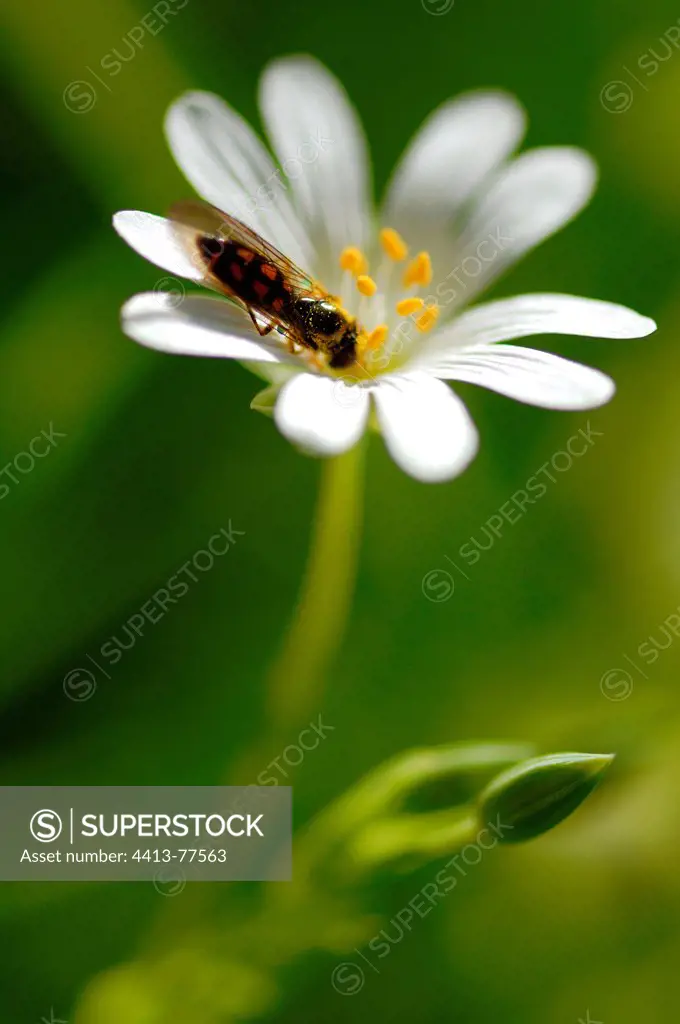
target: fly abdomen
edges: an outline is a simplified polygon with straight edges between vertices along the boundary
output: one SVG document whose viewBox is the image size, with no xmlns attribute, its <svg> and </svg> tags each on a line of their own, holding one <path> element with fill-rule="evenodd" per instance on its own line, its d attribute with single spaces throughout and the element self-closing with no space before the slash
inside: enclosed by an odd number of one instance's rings
<svg viewBox="0 0 680 1024">
<path fill-rule="evenodd" d="M 289 309 L 292 297 L 290 288 L 279 268 L 248 248 L 235 242 L 225 241 L 210 237 L 199 238 L 199 248 L 210 268 L 211 274 L 231 293 L 248 305 L 285 316 Z"/>
</svg>

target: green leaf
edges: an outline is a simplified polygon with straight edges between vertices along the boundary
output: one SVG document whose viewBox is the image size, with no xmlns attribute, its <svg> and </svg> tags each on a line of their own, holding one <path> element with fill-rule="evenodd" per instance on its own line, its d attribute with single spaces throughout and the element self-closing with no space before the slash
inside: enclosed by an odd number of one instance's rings
<svg viewBox="0 0 680 1024">
<path fill-rule="evenodd" d="M 526 759 L 532 748 L 518 743 L 469 743 L 416 749 L 399 754 L 375 768 L 324 811 L 309 828 L 302 842 L 303 860 L 318 864 L 334 863 L 334 877 L 354 885 L 360 876 L 379 870 L 411 871 L 418 865 L 457 850 L 473 836 L 478 827 L 475 802 L 480 792 L 499 771 Z"/>
</svg>

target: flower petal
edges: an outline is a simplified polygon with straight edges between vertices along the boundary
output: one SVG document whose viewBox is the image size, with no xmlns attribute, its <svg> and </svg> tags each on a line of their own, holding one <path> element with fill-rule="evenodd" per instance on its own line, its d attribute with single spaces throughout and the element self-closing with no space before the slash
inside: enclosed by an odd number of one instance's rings
<svg viewBox="0 0 680 1024">
<path fill-rule="evenodd" d="M 323 376 L 300 373 L 283 385 L 274 410 L 274 418 L 279 429 L 289 441 L 314 454 L 325 456 L 337 455 L 347 450 L 359 440 L 365 428 L 369 410 L 369 396 L 367 390 L 358 386 L 348 387 L 342 381 Z"/>
<path fill-rule="evenodd" d="M 294 357 L 288 355 L 280 341 L 259 338 L 247 314 L 232 303 L 198 295 L 186 296 L 178 302 L 177 295 L 161 292 L 136 294 L 122 308 L 122 325 L 126 334 L 145 346 L 173 354 L 231 358 L 245 361 L 272 362 L 293 361 Z"/>
<path fill-rule="evenodd" d="M 483 304 L 464 312 L 452 323 L 433 334 L 421 348 L 417 360 L 422 369 L 429 369 L 436 365 L 446 365 L 447 358 L 455 359 L 462 349 L 536 335 L 552 334 L 619 339 L 644 337 L 657 329 L 654 321 L 618 304 L 574 296 L 558 294 L 528 294 Z"/>
<path fill-rule="evenodd" d="M 474 209 L 457 243 L 456 265 L 452 270 L 457 272 L 462 289 L 452 306 L 466 304 L 520 257 L 566 224 L 584 207 L 591 197 L 596 182 L 597 172 L 593 160 L 584 152 L 575 148 L 552 147 L 532 150 L 523 154 L 500 171 Z"/>
<path fill-rule="evenodd" d="M 614 381 L 599 371 L 546 352 L 517 346 L 501 345 L 496 347 L 486 346 L 464 350 L 452 358 L 446 369 L 441 368 L 435 371 L 437 376 L 476 384 L 527 404 L 558 410 L 578 410 L 594 408 L 609 401 L 615 392 Z"/>
<path fill-rule="evenodd" d="M 165 125 L 167 138 L 177 164 L 198 193 L 219 209 L 237 217 L 304 267 L 309 267 L 314 258 L 313 249 L 298 221 L 275 164 L 263 144 L 246 121 L 217 96 L 202 92 L 190 92 L 179 98 L 168 110 Z"/>
<path fill-rule="evenodd" d="M 413 477 L 424 482 L 440 482 L 454 477 L 464 470 L 476 453 L 478 446 L 478 435 L 463 403 L 447 385 L 422 373 L 383 378 L 374 392 L 378 419 L 388 450 L 399 466 Z"/>
<path fill-rule="evenodd" d="M 140 211 L 120 211 L 113 216 L 113 225 L 118 234 L 134 249 L 146 259 L 170 273 L 199 282 L 203 282 L 204 270 L 194 263 L 178 241 L 170 221 L 165 218 Z"/>
<path fill-rule="evenodd" d="M 526 119 L 523 109 L 513 97 L 502 92 L 480 91 L 463 95 L 441 106 L 428 118 L 412 140 L 396 169 L 387 190 L 383 220 L 400 231 L 413 247 L 433 249 L 429 234 L 451 226 L 451 220 L 487 176 L 514 151 L 524 134 Z"/>
<path fill-rule="evenodd" d="M 319 272 L 328 285 L 332 279 L 330 274 L 337 271 L 337 260 L 342 249 L 349 245 L 364 246 L 370 225 L 369 168 L 366 144 L 359 121 L 341 85 L 321 64 L 309 57 L 291 57 L 274 61 L 266 70 L 261 81 L 260 105 L 268 133 L 282 167 L 284 178 L 291 188 L 297 208 L 308 224 L 310 235 L 323 260 Z"/>
</svg>

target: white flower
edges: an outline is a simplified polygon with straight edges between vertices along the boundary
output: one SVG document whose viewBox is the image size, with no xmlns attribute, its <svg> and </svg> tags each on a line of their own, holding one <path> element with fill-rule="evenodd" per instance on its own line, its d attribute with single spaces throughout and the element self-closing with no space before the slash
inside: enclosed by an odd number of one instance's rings
<svg viewBox="0 0 680 1024">
<path fill-rule="evenodd" d="M 376 220 L 370 195 L 369 162 L 362 130 L 342 88 L 324 68 L 311 58 L 286 58 L 270 64 L 261 82 L 261 109 L 278 165 L 247 123 L 218 97 L 197 91 L 181 97 L 169 110 L 165 129 L 174 157 L 196 191 L 217 208 L 241 219 L 327 288 L 362 325 L 360 362 L 344 371 L 331 371 L 310 353 L 290 354 L 277 331 L 261 338 L 244 309 L 221 298 L 188 295 L 178 306 L 175 296 L 152 293 L 137 295 L 123 309 L 123 329 L 140 343 L 166 352 L 231 358 L 248 362 L 272 384 L 256 407 L 275 396 L 274 421 L 291 442 L 318 455 L 336 455 L 354 445 L 368 425 L 372 406 L 391 457 L 407 472 L 422 481 L 445 481 L 462 471 L 477 452 L 478 435 L 463 403 L 444 381 L 470 381 L 531 405 L 570 410 L 593 408 L 609 400 L 614 383 L 601 372 L 535 349 L 498 343 L 545 333 L 614 338 L 643 337 L 655 329 L 654 321 L 615 304 L 559 294 L 531 294 L 463 309 L 517 259 L 568 222 L 590 199 L 597 175 L 590 156 L 575 148 L 543 148 L 512 156 L 526 129 L 523 110 L 513 98 L 500 92 L 474 92 L 444 104 L 423 124 L 396 168 Z M 202 283 L 203 272 L 183 249 L 167 219 L 128 210 L 115 215 L 114 227 L 135 250 L 169 273 Z"/>
</svg>

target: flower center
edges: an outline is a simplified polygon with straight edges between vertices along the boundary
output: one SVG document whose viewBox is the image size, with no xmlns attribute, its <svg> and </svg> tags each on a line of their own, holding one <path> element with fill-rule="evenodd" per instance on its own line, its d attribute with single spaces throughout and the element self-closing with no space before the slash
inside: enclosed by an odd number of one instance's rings
<svg viewBox="0 0 680 1024">
<path fill-rule="evenodd" d="M 358 247 L 347 247 L 340 255 L 339 264 L 344 272 L 341 299 L 343 307 L 355 309 L 358 335 L 356 364 L 348 370 L 347 376 L 370 378 L 387 370 L 403 349 L 413 325 L 419 333 L 426 333 L 434 327 L 439 315 L 439 309 L 435 302 L 427 301 L 422 294 L 431 283 L 433 275 L 431 258 L 428 252 L 422 250 L 410 259 L 407 245 L 396 230 L 386 227 L 378 233 L 383 257 L 378 262 L 374 277 L 369 274 L 369 260 Z"/>
</svg>

